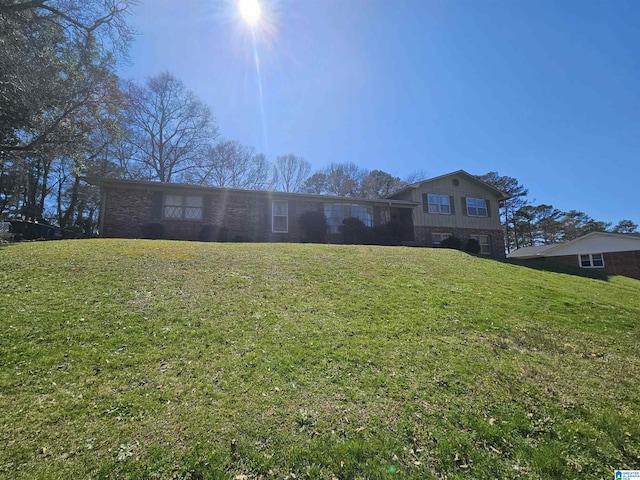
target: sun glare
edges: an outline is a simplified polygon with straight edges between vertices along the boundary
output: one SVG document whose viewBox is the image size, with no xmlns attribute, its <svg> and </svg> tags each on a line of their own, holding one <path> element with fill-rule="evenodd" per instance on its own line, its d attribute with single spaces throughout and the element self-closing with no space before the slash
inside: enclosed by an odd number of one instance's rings
<svg viewBox="0 0 640 480">
<path fill-rule="evenodd" d="M 261 9 L 260 5 L 257 0 L 238 0 L 238 6 L 240 14 L 243 19 L 250 27 L 254 27 L 260 19 L 261 15 Z"/>
</svg>

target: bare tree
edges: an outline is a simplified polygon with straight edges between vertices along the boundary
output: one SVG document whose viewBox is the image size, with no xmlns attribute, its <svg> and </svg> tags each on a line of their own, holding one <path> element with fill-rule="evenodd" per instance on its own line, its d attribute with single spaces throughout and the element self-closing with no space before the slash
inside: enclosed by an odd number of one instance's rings
<svg viewBox="0 0 640 480">
<path fill-rule="evenodd" d="M 408 184 L 399 178 L 395 177 L 388 173 L 380 170 L 373 170 L 365 176 L 362 182 L 362 196 L 369 198 L 384 198 L 394 192 Z"/>
<path fill-rule="evenodd" d="M 363 180 L 369 172 L 350 162 L 348 163 L 333 163 L 321 171 L 313 175 L 307 179 L 303 187 L 304 191 L 310 193 L 317 193 L 340 196 L 349 196 L 360 197 L 363 195 L 362 188 Z"/>
<path fill-rule="evenodd" d="M 157 76 L 148 78 L 145 85 L 141 87 L 132 82 L 126 84 L 125 90 L 128 106 L 126 110 L 127 123 L 130 133 L 129 140 L 133 147 L 133 157 L 127 170 L 137 178 L 154 179 L 164 182 L 179 180 L 205 155 L 211 143 L 217 136 L 217 128 L 214 123 L 209 107 L 188 90 L 183 83 L 167 71 Z"/>
<path fill-rule="evenodd" d="M 420 169 L 412 172 L 407 175 L 407 176 L 404 180 L 407 184 L 411 184 L 419 182 L 425 180 L 429 178 L 428 172 L 424 169 Z"/>
<path fill-rule="evenodd" d="M 310 175 L 311 171 L 311 164 L 303 158 L 291 154 L 287 155 L 276 157 L 275 165 L 277 174 L 276 190 L 287 192 L 298 192 L 302 191 L 305 182 Z"/>
<path fill-rule="evenodd" d="M 406 185 L 408 183 L 386 172 L 379 170 L 368 171 L 350 162 L 348 163 L 334 163 L 308 177 L 302 185 L 300 190 L 309 193 L 368 198 L 383 198 Z"/>
<path fill-rule="evenodd" d="M 239 142 L 234 140 L 226 140 L 208 148 L 207 153 L 196 162 L 196 168 L 189 172 L 187 178 L 190 183 L 236 188 L 260 189 L 262 190 L 274 188 L 275 172 L 273 166 L 263 154 L 256 154 L 254 149 L 243 145 Z"/>
<path fill-rule="evenodd" d="M 332 163 L 325 171 L 327 178 L 327 193 L 331 195 L 346 196 L 362 196 L 362 182 L 367 173 L 367 171 L 350 162 L 347 163 Z"/>
</svg>

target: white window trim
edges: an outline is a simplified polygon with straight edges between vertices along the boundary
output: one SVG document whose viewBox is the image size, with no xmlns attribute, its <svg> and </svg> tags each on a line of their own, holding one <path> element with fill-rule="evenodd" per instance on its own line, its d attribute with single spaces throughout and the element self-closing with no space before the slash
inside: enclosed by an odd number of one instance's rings
<svg viewBox="0 0 640 480">
<path fill-rule="evenodd" d="M 604 268 L 605 266 L 604 256 L 601 252 L 596 254 L 578 254 L 578 265 L 582 268 Z M 596 255 L 600 257 L 599 261 L 601 261 L 602 265 L 594 265 L 594 261 L 593 256 Z M 589 261 L 589 265 L 586 266 L 582 264 L 582 257 L 587 257 L 588 255 Z"/>
<path fill-rule="evenodd" d="M 447 215 L 451 215 L 452 209 L 450 195 L 443 195 L 437 194 L 431 193 L 433 194 L 427 194 L 427 209 L 428 213 L 432 214 Z M 430 198 L 430 197 L 434 196 L 438 198 L 438 203 L 431 203 Z M 443 204 L 447 206 L 449 211 L 447 212 L 443 212 L 442 209 Z M 431 211 L 431 205 L 437 207 L 438 212 Z M 446 203 L 441 202 L 442 199 L 446 199 Z"/>
<path fill-rule="evenodd" d="M 192 221 L 202 221 L 204 210 L 204 196 L 199 195 L 164 194 L 162 201 L 162 218 L 165 220 Z M 200 198 L 200 206 L 198 207 L 186 206 L 187 198 Z M 167 216 L 165 213 L 167 207 L 178 209 L 180 209 L 180 216 Z M 199 209 L 199 215 L 196 217 L 187 217 L 185 214 L 187 208 Z M 167 204 L 167 197 L 180 197 L 180 205 Z"/>
<path fill-rule="evenodd" d="M 467 216 L 482 217 L 488 217 L 488 210 L 487 203 L 486 199 L 470 197 L 466 197 L 466 203 L 465 207 L 467 212 Z M 471 200 L 476 201 L 480 201 L 484 202 L 484 207 L 479 207 L 477 206 L 471 207 L 476 209 L 476 213 L 474 214 L 470 213 L 469 206 L 469 201 Z M 483 215 L 477 213 L 479 209 L 480 208 L 484 208 L 484 209 L 486 213 Z"/>
<path fill-rule="evenodd" d="M 288 202 L 280 200 L 273 200 L 272 203 L 272 233 L 288 233 L 288 224 L 289 226 L 288 217 Z M 277 217 L 285 217 L 285 222 L 286 228 L 283 230 L 276 230 L 276 225 L 275 218 Z M 285 204 L 285 215 L 275 215 L 275 204 Z"/>
</svg>

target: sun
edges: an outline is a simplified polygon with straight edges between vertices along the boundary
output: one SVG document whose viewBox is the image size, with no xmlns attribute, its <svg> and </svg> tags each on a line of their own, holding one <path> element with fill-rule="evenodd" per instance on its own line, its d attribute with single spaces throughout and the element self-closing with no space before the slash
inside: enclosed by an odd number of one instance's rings
<svg viewBox="0 0 640 480">
<path fill-rule="evenodd" d="M 257 0 L 238 0 L 238 6 L 240 14 L 243 19 L 250 27 L 254 27 L 260 19 L 262 11 L 260 5 Z"/>
</svg>

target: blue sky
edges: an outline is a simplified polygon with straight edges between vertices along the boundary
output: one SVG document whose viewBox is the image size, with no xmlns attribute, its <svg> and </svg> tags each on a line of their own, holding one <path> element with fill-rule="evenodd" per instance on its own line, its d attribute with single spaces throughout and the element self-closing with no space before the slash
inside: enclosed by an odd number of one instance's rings
<svg viewBox="0 0 640 480">
<path fill-rule="evenodd" d="M 351 162 L 368 169 L 380 169 L 401 177 L 421 169 L 431 177 L 460 169 L 479 175 L 492 170 L 516 178 L 529 189 L 532 202 L 552 204 L 562 210 L 578 209 L 599 220 L 614 222 L 627 218 L 640 222 L 640 0 L 520 1 L 459 0 L 262 0 L 263 20 L 255 29 L 263 91 L 264 125 L 250 30 L 240 20 L 233 0 L 141 0 L 130 19 L 140 33 L 131 49 L 130 64 L 119 69 L 122 77 L 140 81 L 166 70 L 174 74 L 212 108 L 223 137 L 251 145 L 271 158 L 290 152 L 308 159 L 316 170 L 334 162 Z"/>
</svg>

